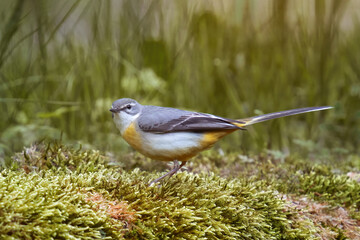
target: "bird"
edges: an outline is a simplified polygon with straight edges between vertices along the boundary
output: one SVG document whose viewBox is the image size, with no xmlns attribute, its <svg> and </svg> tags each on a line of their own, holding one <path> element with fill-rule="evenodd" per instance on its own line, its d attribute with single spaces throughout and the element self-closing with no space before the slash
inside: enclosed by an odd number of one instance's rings
<svg viewBox="0 0 360 240">
<path fill-rule="evenodd" d="M 123 139 L 137 151 L 149 158 L 164 161 L 174 161 L 174 167 L 164 175 L 150 182 L 148 186 L 157 183 L 166 177 L 170 177 L 180 170 L 186 163 L 190 159 L 202 151 L 211 147 L 218 141 L 227 135 L 238 130 L 244 130 L 246 126 L 272 119 L 293 115 L 309 112 L 331 109 L 331 106 L 310 107 L 300 108 L 272 113 L 241 119 L 233 119 L 225 118 L 210 114 L 183 110 L 174 108 L 146 105 L 142 105 L 135 100 L 130 98 L 122 98 L 113 102 L 110 109 L 113 120 Z"/>
</svg>

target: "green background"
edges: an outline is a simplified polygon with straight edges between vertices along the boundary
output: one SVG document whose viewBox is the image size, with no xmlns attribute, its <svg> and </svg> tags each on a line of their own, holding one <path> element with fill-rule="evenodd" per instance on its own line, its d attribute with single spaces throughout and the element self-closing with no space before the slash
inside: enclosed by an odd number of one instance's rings
<svg viewBox="0 0 360 240">
<path fill-rule="evenodd" d="M 114 100 L 125 97 L 133 98 L 144 104 L 167 106 L 209 113 L 230 118 L 243 118 L 260 114 L 302 107 L 328 105 L 336 107 L 331 110 L 274 120 L 251 127 L 246 131 L 235 133 L 221 141 L 220 148 L 231 151 L 254 152 L 267 149 L 284 153 L 292 152 L 308 154 L 328 154 L 358 153 L 360 138 L 360 42 L 359 5 L 357 1 L 288 1 L 284 0 L 270 1 L 140 1 L 136 0 L 110 1 L 57 1 L 53 0 L 33 1 L 2 1 L 0 3 L 0 154 L 2 158 L 33 143 L 49 139 L 60 139 L 71 144 L 80 143 L 88 147 L 115 152 L 128 151 L 129 147 L 121 138 L 112 121 L 109 109 Z"/>
</svg>

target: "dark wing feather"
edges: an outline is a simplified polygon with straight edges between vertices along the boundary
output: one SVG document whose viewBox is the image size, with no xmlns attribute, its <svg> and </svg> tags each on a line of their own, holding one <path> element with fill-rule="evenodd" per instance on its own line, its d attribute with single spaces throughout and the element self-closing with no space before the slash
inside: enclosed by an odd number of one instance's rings
<svg viewBox="0 0 360 240">
<path fill-rule="evenodd" d="M 143 110 L 139 118 L 138 122 L 139 126 L 142 130 L 147 132 L 164 133 L 186 131 L 212 131 L 230 129 L 242 129 L 231 122 L 238 122 L 235 120 L 227 119 L 208 114 L 179 110 L 179 109 L 159 107 L 153 106 L 144 106 Z"/>
</svg>

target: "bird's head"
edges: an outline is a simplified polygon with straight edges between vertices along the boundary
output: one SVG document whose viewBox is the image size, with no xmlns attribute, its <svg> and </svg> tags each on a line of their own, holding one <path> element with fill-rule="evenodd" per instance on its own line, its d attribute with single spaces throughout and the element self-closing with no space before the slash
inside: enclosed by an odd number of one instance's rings
<svg viewBox="0 0 360 240">
<path fill-rule="evenodd" d="M 118 129 L 120 130 L 121 134 L 123 134 L 127 127 L 138 118 L 140 114 L 143 106 L 136 101 L 132 99 L 128 98 L 123 98 L 117 100 L 113 102 L 111 107 L 110 110 L 112 112 L 112 116 L 115 123 Z"/>
</svg>

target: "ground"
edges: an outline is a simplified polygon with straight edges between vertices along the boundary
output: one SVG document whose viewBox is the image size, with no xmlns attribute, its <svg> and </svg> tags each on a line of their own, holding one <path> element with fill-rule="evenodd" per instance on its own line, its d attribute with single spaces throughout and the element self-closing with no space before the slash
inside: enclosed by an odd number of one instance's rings
<svg viewBox="0 0 360 240">
<path fill-rule="evenodd" d="M 234 153 L 226 154 L 217 150 L 206 152 L 193 159 L 181 173 L 163 181 L 158 185 L 149 187 L 148 182 L 162 174 L 165 165 L 143 157 L 135 152 L 117 156 L 93 150 L 74 148 L 58 143 L 43 143 L 25 149 L 20 153 L 14 155 L 8 166 L 4 166 L 0 174 L 0 238 L 5 239 L 49 239 L 54 238 L 73 239 L 77 238 L 86 239 L 102 238 L 107 239 L 354 239 L 360 239 L 360 181 L 359 172 L 360 158 L 355 156 L 344 156 L 338 164 L 320 164 L 313 160 L 292 156 L 278 158 L 273 154 L 265 153 L 249 156 Z"/>
</svg>

